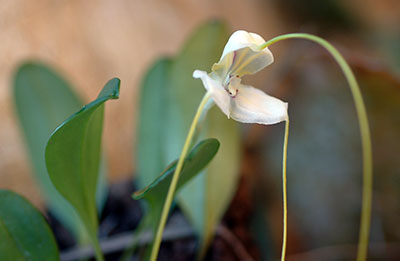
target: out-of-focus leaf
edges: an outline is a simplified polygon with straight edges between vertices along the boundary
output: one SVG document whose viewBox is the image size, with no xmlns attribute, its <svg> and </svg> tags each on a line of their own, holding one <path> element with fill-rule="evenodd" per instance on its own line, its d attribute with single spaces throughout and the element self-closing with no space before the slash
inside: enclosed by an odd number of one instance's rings
<svg viewBox="0 0 400 261">
<path fill-rule="evenodd" d="M 169 123 L 165 125 L 164 138 L 166 141 L 166 148 L 165 152 L 166 162 L 170 162 L 177 157 L 178 157 L 183 146 L 185 138 L 197 108 L 205 92 L 203 85 L 200 80 L 192 78 L 193 70 L 198 69 L 206 71 L 210 71 L 212 64 L 218 61 L 228 37 L 228 33 L 225 25 L 219 22 L 214 21 L 204 25 L 197 29 L 184 45 L 181 52 L 174 58 L 168 75 L 167 96 L 167 105 L 164 111 Z"/>
<path fill-rule="evenodd" d="M 138 126 L 137 133 L 137 169 L 139 174 L 137 180 L 140 188 L 148 184 L 158 176 L 165 168 L 165 163 L 163 150 L 165 149 L 162 132 L 168 123 L 163 115 L 167 106 L 166 96 L 168 85 L 168 73 L 170 69 L 171 60 L 164 58 L 157 61 L 149 71 L 145 77 L 141 88 Z"/>
<path fill-rule="evenodd" d="M 201 125 L 199 136 L 217 138 L 221 143 L 221 149 L 215 160 L 206 169 L 204 175 L 200 175 L 178 195 L 179 202 L 200 237 L 200 255 L 204 253 L 214 234 L 215 227 L 219 222 L 231 200 L 236 189 L 239 171 L 239 135 L 238 124 L 232 120 L 228 120 L 216 106 L 210 110 Z M 192 74 L 195 69 L 209 71 L 213 63 L 217 62 L 228 39 L 228 32 L 224 24 L 217 22 L 211 22 L 199 28 L 190 38 L 183 48 L 182 52 L 175 59 L 171 69 L 171 78 L 169 92 L 169 111 L 168 118 L 171 123 L 166 128 L 167 151 L 166 158 L 172 160 L 168 157 L 178 156 L 182 148 L 184 140 L 198 105 L 205 91 L 201 81 L 192 78 Z"/>
<path fill-rule="evenodd" d="M 133 195 L 134 199 L 139 199 L 143 198 L 149 203 L 149 208 L 144 219 L 151 227 L 154 233 L 156 232 L 163 208 L 168 192 L 171 181 L 176 167 L 177 161 L 174 161 L 170 166 L 165 169 L 162 174 L 149 185 L 143 189 L 134 193 Z M 208 139 L 202 141 L 193 148 L 185 160 L 179 180 L 176 188 L 176 192 L 201 171 L 214 157 L 217 154 L 220 144 L 217 139 Z"/>
<path fill-rule="evenodd" d="M 59 260 L 59 255 L 57 246 L 52 232 L 42 215 L 24 198 L 13 192 L 5 190 L 0 190 L 0 260 L 11 260 L 15 261 L 24 260 Z"/>
<path fill-rule="evenodd" d="M 157 172 L 149 173 L 166 165 L 179 156 L 190 125 L 198 106 L 205 91 L 200 81 L 192 78 L 192 74 L 195 69 L 209 71 L 214 62 L 218 61 L 228 37 L 228 33 L 224 24 L 215 21 L 206 24 L 199 28 L 190 38 L 176 58 L 160 61 L 152 68 L 142 86 L 141 107 L 145 111 L 140 113 L 138 137 L 139 141 L 138 153 L 139 181 L 153 179 Z M 204 138 L 209 137 L 216 138 L 221 141 L 221 148 L 216 160 L 211 163 L 203 175 L 199 175 L 178 195 L 180 204 L 193 225 L 201 240 L 201 253 L 205 250 L 214 233 L 214 228 L 227 208 L 235 191 L 239 170 L 239 142 L 238 125 L 234 121 L 226 119 L 217 108 L 213 108 L 208 113 L 199 130 L 198 137 Z M 153 154 L 156 160 L 161 160 L 162 164 L 154 162 Z M 150 161 L 152 166 L 141 167 L 149 164 Z M 152 94 L 158 97 L 147 97 Z M 151 177 L 140 177 L 144 175 Z"/>
<path fill-rule="evenodd" d="M 114 99 L 118 99 L 119 95 L 120 80 L 115 78 L 106 84 L 98 96 L 97 99 L 85 106 L 62 123 L 53 133 L 50 138 L 46 147 L 45 156 L 47 169 L 50 177 L 55 187 L 75 208 L 82 220 L 92 240 L 97 235 L 98 223 L 95 199 L 96 185 L 98 181 L 99 168 L 100 162 L 101 138 L 103 126 L 104 104 L 107 100 Z"/>
<path fill-rule="evenodd" d="M 53 130 L 66 118 L 81 107 L 82 103 L 68 83 L 60 76 L 50 68 L 42 64 L 35 62 L 28 62 L 19 67 L 15 76 L 14 89 L 14 95 L 17 112 L 25 138 L 27 146 L 34 170 L 35 178 L 39 185 L 47 203 L 54 214 L 77 238 L 79 242 L 83 243 L 87 241 L 87 237 L 82 228 L 82 224 L 79 219 L 76 212 L 70 204 L 60 195 L 51 182 L 46 169 L 44 156 L 46 143 Z M 102 208 L 106 194 L 105 173 L 103 169 L 99 182 L 97 192 L 98 208 Z"/>
</svg>

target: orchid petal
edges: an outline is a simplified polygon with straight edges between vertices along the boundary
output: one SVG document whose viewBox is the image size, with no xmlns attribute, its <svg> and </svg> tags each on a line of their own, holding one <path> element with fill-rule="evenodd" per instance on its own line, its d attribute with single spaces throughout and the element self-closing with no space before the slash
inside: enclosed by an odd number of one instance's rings
<svg viewBox="0 0 400 261">
<path fill-rule="evenodd" d="M 231 99 L 231 103 L 230 114 L 231 118 L 237 121 L 245 123 L 255 123 L 268 125 L 271 124 L 275 124 L 288 119 L 287 108 L 288 108 L 288 104 L 274 97 L 268 95 L 262 91 L 250 86 L 245 85 L 241 85 L 237 94 L 234 98 Z"/>
<path fill-rule="evenodd" d="M 229 112 L 230 110 L 230 97 L 226 90 L 222 86 L 221 82 L 211 77 L 206 72 L 199 70 L 195 70 L 193 73 L 193 77 L 196 78 L 201 79 L 206 90 L 211 93 L 211 96 L 214 101 L 221 110 L 226 114 L 229 119 L 230 116 Z"/>
<path fill-rule="evenodd" d="M 260 51 L 254 51 L 250 48 L 243 48 L 236 51 L 237 60 L 233 62 L 233 65 L 231 69 L 231 75 L 237 75 L 241 77 L 245 75 L 250 75 L 254 74 L 263 69 L 267 66 L 273 63 L 274 59 L 272 54 L 268 48 L 266 48 Z"/>
<path fill-rule="evenodd" d="M 253 74 L 261 70 L 272 63 L 273 63 L 274 59 L 272 54 L 268 48 L 260 49 L 260 45 L 266 41 L 262 37 L 256 34 L 246 32 L 241 30 L 235 32 L 230 38 L 224 49 L 223 53 L 219 62 L 213 65 L 212 71 L 219 75 L 222 81 L 227 80 L 223 78 L 230 75 L 237 75 L 241 77 L 248 74 Z"/>
<path fill-rule="evenodd" d="M 226 54 L 231 53 L 240 49 L 248 47 L 254 51 L 256 52 L 260 51 L 259 46 L 266 42 L 265 41 L 260 35 L 254 33 L 250 33 L 243 30 L 238 30 L 231 35 L 223 51 L 221 58 L 222 60 Z"/>
</svg>

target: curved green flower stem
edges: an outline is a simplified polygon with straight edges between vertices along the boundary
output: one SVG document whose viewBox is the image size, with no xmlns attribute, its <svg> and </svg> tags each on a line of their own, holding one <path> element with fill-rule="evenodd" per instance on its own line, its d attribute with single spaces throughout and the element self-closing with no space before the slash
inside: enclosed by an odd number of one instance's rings
<svg viewBox="0 0 400 261">
<path fill-rule="evenodd" d="M 281 261 L 285 260 L 286 251 L 287 237 L 287 184 L 286 172 L 287 166 L 287 148 L 288 144 L 289 128 L 289 118 L 288 118 L 285 123 L 285 131 L 284 138 L 283 151 L 282 170 L 283 192 L 283 211 L 284 209 L 283 216 L 283 241 L 282 246 Z"/>
<path fill-rule="evenodd" d="M 341 54 L 327 41 L 319 37 L 313 35 L 301 33 L 296 33 L 292 34 L 288 34 L 279 36 L 272 39 L 260 46 L 261 49 L 265 48 L 273 44 L 282 40 L 295 38 L 300 39 L 306 39 L 317 43 L 326 49 L 333 57 L 339 65 L 345 76 L 350 87 L 358 116 L 363 152 L 362 151 L 363 161 L 363 181 L 362 204 L 361 222 L 360 227 L 357 260 L 359 261 L 366 260 L 368 247 L 372 200 L 372 187 L 373 183 L 372 170 L 373 172 L 372 163 L 372 148 L 368 120 L 366 111 L 362 96 L 357 82 L 353 73 L 349 66 Z"/>
<path fill-rule="evenodd" d="M 198 122 L 207 102 L 211 96 L 211 95 L 208 91 L 204 96 L 198 108 L 194 118 L 192 122 L 188 133 L 180 156 L 169 188 L 166 200 L 164 204 L 160 221 L 157 230 L 154 243 L 152 248 L 150 260 L 152 261 L 156 261 L 160 246 L 163 232 L 175 192 L 178 180 L 183 166 L 184 160 L 187 154 Z"/>
</svg>

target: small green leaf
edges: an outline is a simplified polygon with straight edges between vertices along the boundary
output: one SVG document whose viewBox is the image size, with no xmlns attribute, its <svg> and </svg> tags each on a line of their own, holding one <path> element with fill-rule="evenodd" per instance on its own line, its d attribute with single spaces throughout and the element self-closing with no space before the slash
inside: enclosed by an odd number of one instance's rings
<svg viewBox="0 0 400 261">
<path fill-rule="evenodd" d="M 155 234 L 166 198 L 176 165 L 177 161 L 175 161 L 167 167 L 159 177 L 155 179 L 152 183 L 143 189 L 134 193 L 133 197 L 135 200 L 144 198 L 149 204 L 149 208 L 145 216 L 142 221 L 143 222 L 150 225 Z M 183 167 L 177 186 L 176 192 L 175 193 L 194 177 L 204 168 L 205 168 L 218 152 L 220 143 L 215 139 L 207 139 L 200 142 L 194 147 L 186 158 Z M 151 247 L 147 248 L 151 250 Z"/>
<path fill-rule="evenodd" d="M 194 147 L 186 158 L 184 164 L 177 186 L 177 190 L 185 184 L 206 166 L 213 158 L 216 154 L 219 148 L 220 143 L 215 139 L 208 139 L 200 142 Z M 175 161 L 171 164 L 165 169 L 161 175 L 157 178 L 149 185 L 143 189 L 134 193 L 134 199 L 139 199 L 143 198 L 150 199 L 154 199 L 158 201 L 164 201 L 165 198 L 169 189 L 169 185 L 172 179 L 172 175 L 176 167 L 177 161 Z"/>
<path fill-rule="evenodd" d="M 14 83 L 14 96 L 16 109 L 23 133 L 24 133 L 28 151 L 33 165 L 35 178 L 43 193 L 46 201 L 52 211 L 60 222 L 64 224 L 76 237 L 81 244 L 87 241 L 87 236 L 82 229 L 83 225 L 73 207 L 61 196 L 52 183 L 47 173 L 44 156 L 48 138 L 57 126 L 70 115 L 79 109 L 83 104 L 71 87 L 63 78 L 50 68 L 35 61 L 22 64 L 16 71 Z M 98 209 L 102 208 L 106 194 L 105 177 L 104 171 L 102 171 L 97 190 Z"/>
<path fill-rule="evenodd" d="M 0 260 L 11 260 L 15 261 L 34 260 L 59 260 L 59 255 L 57 246 L 53 235 L 48 225 L 42 215 L 23 197 L 13 192 L 5 190 L 0 190 Z"/>
<path fill-rule="evenodd" d="M 98 180 L 101 144 L 101 140 L 104 109 L 104 102 L 110 99 L 117 99 L 119 95 L 120 80 L 115 78 L 108 82 L 98 96 L 98 98 L 84 107 L 65 121 L 54 131 L 49 140 L 45 151 L 46 164 L 49 175 L 54 185 L 57 189 L 75 208 L 82 220 L 92 240 L 97 236 L 98 223 L 95 199 L 96 185 Z"/>
</svg>

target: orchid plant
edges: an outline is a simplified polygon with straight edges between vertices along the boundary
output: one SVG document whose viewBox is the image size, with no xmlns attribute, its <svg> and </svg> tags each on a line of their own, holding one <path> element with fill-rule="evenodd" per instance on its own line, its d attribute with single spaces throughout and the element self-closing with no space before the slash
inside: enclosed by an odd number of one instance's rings
<svg viewBox="0 0 400 261">
<path fill-rule="evenodd" d="M 323 39 L 313 35 L 300 33 L 296 34 L 288 34 L 276 37 L 268 41 L 264 40 L 260 35 L 240 30 L 233 33 L 229 39 L 218 62 L 213 65 L 210 73 L 199 70 L 193 71 L 193 77 L 202 80 L 206 92 L 197 110 L 188 133 L 171 182 L 160 220 L 152 249 L 150 260 L 156 260 L 158 253 L 165 224 L 182 168 L 200 117 L 211 104 L 216 104 L 227 117 L 242 123 L 275 124 L 284 121 L 286 122 L 284 141 L 282 169 L 283 187 L 283 238 L 281 260 L 285 260 L 287 235 L 287 202 L 286 179 L 287 149 L 289 130 L 288 104 L 261 91 L 251 86 L 240 83 L 243 76 L 257 73 L 273 62 L 274 58 L 268 47 L 273 44 L 282 40 L 295 38 L 311 40 L 325 48 L 333 57 L 341 68 L 349 84 L 357 110 L 363 148 L 363 200 L 357 260 L 366 260 L 370 222 L 372 190 L 372 155 L 369 126 L 364 103 L 356 80 L 352 71 L 340 53 L 329 43 Z"/>
<path fill-rule="evenodd" d="M 341 54 L 328 41 L 313 35 L 300 33 L 281 35 L 266 42 L 260 35 L 240 30 L 232 34 L 223 49 L 220 59 L 209 70 L 194 70 L 192 77 L 200 80 L 206 90 L 195 113 L 178 159 L 172 163 L 156 178 L 147 186 L 133 194 L 133 199 L 144 199 L 148 204 L 147 213 L 135 233 L 139 235 L 143 228 L 151 227 L 155 235 L 146 256 L 152 261 L 157 259 L 167 219 L 177 191 L 197 175 L 205 175 L 203 171 L 217 161 L 225 148 L 224 160 L 235 168 L 239 149 L 222 138 L 234 133 L 232 140 L 237 140 L 237 129 L 232 120 L 242 123 L 268 125 L 285 122 L 282 164 L 283 201 L 283 235 L 281 260 L 285 260 L 287 240 L 287 207 L 286 170 L 289 132 L 289 116 L 287 103 L 256 88 L 242 83 L 242 78 L 247 75 L 253 75 L 273 63 L 274 57 L 269 48 L 272 44 L 288 39 L 305 39 L 321 45 L 330 53 L 343 71 L 351 90 L 358 116 L 363 152 L 363 185 L 362 208 L 357 260 L 366 260 L 368 245 L 372 196 L 372 156 L 369 126 L 363 99 L 353 73 Z M 99 211 L 103 206 L 105 189 L 102 168 L 105 160 L 101 153 L 101 137 L 105 102 L 119 98 L 120 80 L 115 78 L 107 82 L 97 98 L 79 109 L 81 102 L 62 79 L 42 65 L 26 64 L 20 68 L 15 80 L 15 95 L 18 112 L 33 155 L 41 185 L 60 219 L 70 228 L 81 243 L 91 242 L 97 260 L 105 260 L 98 237 Z M 12 192 L 0 190 L 0 234 L 2 238 L 0 245 L 0 260 L 20 260 L 25 258 L 57 260 L 59 255 L 53 234 L 40 213 L 23 198 Z M 213 118 L 217 125 L 226 124 L 217 139 L 196 135 L 207 117 L 214 117 L 213 104 L 220 109 L 219 115 L 233 120 Z M 218 211 L 205 226 L 208 230 L 201 237 L 200 259 L 212 236 L 212 232 L 223 211 Z M 171 60 L 164 59 L 150 73 L 161 75 L 174 72 L 182 60 L 176 59 L 174 68 Z M 158 103 L 151 99 L 163 98 L 165 89 L 146 90 L 152 94 L 146 104 L 147 108 L 157 114 L 155 107 L 164 111 L 162 100 Z M 156 149 L 142 150 L 160 164 L 162 156 L 152 153 L 160 150 L 155 139 Z M 158 133 L 147 134 L 158 127 L 156 121 L 150 119 L 151 126 L 144 126 L 142 133 L 158 137 Z M 228 205 L 235 183 L 236 175 L 224 196 L 223 206 Z M 133 244 L 121 258 L 128 260 L 134 248 Z M 37 129 L 38 122 L 32 118 L 33 113 L 39 116 L 41 129 Z M 171 117 L 177 122 L 167 123 L 173 126 L 179 125 L 179 117 Z M 148 172 L 155 172 L 153 167 L 145 161 Z M 195 145 L 195 137 L 205 138 Z M 31 238 L 36 238 L 38 242 L 32 245 Z M 45 250 L 39 242 L 47 242 Z M 177 99 L 176 95 L 164 95 L 170 98 Z M 152 86 L 158 84 L 151 82 L 143 84 Z M 40 97 L 36 105 L 31 100 Z M 189 72 L 186 76 L 193 81 Z M 49 84 L 43 84 L 44 78 Z M 32 227 L 29 222 L 36 222 Z"/>
</svg>

